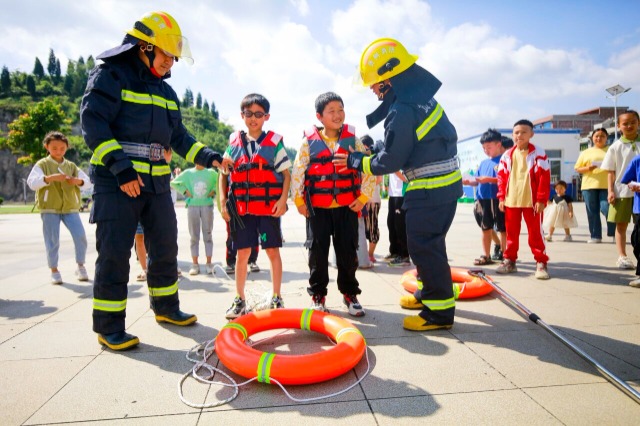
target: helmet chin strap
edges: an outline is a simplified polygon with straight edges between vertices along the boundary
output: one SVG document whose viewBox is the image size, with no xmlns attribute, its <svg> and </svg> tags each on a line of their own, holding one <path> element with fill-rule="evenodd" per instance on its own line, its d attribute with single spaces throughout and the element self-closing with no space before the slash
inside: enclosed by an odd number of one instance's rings
<svg viewBox="0 0 640 426">
<path fill-rule="evenodd" d="M 377 83 L 379 84 L 378 88 L 379 90 L 378 95 L 378 99 L 379 101 L 383 101 L 385 96 L 391 88 L 391 85 L 383 81 L 384 82 Z"/>
<path fill-rule="evenodd" d="M 156 56 L 154 50 L 154 45 L 149 43 L 145 45 L 147 46 L 140 45 L 140 49 L 145 55 L 148 58 L 149 62 L 149 68 L 153 75 L 159 78 L 161 77 L 154 68 L 153 66 L 154 62 Z"/>
</svg>

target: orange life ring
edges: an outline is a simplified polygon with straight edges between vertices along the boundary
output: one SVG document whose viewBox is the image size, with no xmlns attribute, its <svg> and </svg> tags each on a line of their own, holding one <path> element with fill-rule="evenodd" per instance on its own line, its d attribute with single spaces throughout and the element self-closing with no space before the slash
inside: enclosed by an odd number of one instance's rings
<svg viewBox="0 0 640 426">
<path fill-rule="evenodd" d="M 457 285 L 460 292 L 458 298 L 461 299 L 470 299 L 484 296 L 490 293 L 493 289 L 493 287 L 479 277 L 475 277 L 469 274 L 465 269 L 461 268 L 451 267 L 452 282 Z M 417 269 L 406 271 L 402 276 L 400 282 L 405 290 L 413 294 L 417 289 Z M 490 280 L 492 278 L 487 276 Z"/>
<path fill-rule="evenodd" d="M 327 313 L 308 309 L 274 309 L 254 312 L 240 317 L 224 326 L 219 333 L 215 343 L 216 351 L 220 360 L 228 369 L 241 376 L 248 378 L 257 377 L 258 382 L 269 383 L 274 380 L 282 384 L 307 384 L 325 381 L 339 376 L 351 370 L 361 359 L 366 349 L 365 339 L 357 328 L 347 320 Z M 331 338 L 337 344 L 330 349 L 316 353 L 303 355 L 284 355 L 258 351 L 245 343 L 251 335 L 264 331 L 284 328 L 297 328 L 321 333 Z"/>
</svg>

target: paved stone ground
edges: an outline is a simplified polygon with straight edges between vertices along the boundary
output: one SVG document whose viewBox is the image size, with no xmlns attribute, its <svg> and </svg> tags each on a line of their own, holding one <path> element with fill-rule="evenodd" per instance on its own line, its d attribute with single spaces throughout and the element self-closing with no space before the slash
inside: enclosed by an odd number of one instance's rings
<svg viewBox="0 0 640 426">
<path fill-rule="evenodd" d="M 234 283 L 221 276 L 185 276 L 179 284 L 182 309 L 199 314 L 198 325 L 184 328 L 157 324 L 148 306 L 146 286 L 132 280 L 140 269 L 133 264 L 127 311 L 127 328 L 143 342 L 137 349 L 117 354 L 101 347 L 91 329 L 91 284 L 78 282 L 74 276 L 73 246 L 69 234 L 63 229 L 60 267 L 65 282 L 61 287 L 49 284 L 39 215 L 0 215 L 0 242 L 0 411 L 3 425 L 60 423 L 169 425 L 290 423 L 301 424 L 448 424 L 639 424 L 640 406 L 600 376 L 593 367 L 557 340 L 497 298 L 495 293 L 480 299 L 458 302 L 454 329 L 420 334 L 401 329 L 402 319 L 407 313 L 396 303 L 403 291 L 398 282 L 404 269 L 392 269 L 379 262 L 374 269 L 358 272 L 367 316 L 353 321 L 367 339 L 371 373 L 349 392 L 328 399 L 306 403 L 293 402 L 276 386 L 254 383 L 242 387 L 236 400 L 213 409 L 194 409 L 180 402 L 177 391 L 179 379 L 193 366 L 185 357 L 186 351 L 198 343 L 212 339 L 225 324 L 224 313 L 235 294 Z M 638 389 L 640 382 L 640 290 L 627 286 L 634 272 L 615 269 L 615 245 L 609 241 L 599 245 L 589 245 L 583 204 L 574 205 L 580 226 L 574 233 L 574 243 L 554 242 L 548 244 L 550 281 L 533 280 L 534 264 L 523 234 L 517 275 L 493 276 L 501 287 L 619 377 Z M 304 308 L 309 304 L 303 218 L 291 208 L 283 220 L 284 297 L 287 307 Z M 469 267 L 480 252 L 480 232 L 473 219 L 471 204 L 461 204 L 447 243 L 452 266 Z M 316 333 L 288 332 L 261 344 L 260 349 L 282 353 L 311 353 L 328 345 Z M 361 377 L 367 366 L 363 359 L 354 370 L 334 380 L 316 385 L 288 387 L 296 398 L 307 398 L 339 392 Z M 212 403 L 232 396 L 232 389 L 186 381 L 184 388 L 186 398 L 195 403 Z M 185 209 L 178 205 L 180 262 L 183 272 L 189 268 L 189 243 Z M 269 290 L 268 258 L 261 252 L 258 263 L 264 271 L 249 276 L 249 287 L 256 295 Z M 223 261 L 225 232 L 221 218 L 215 214 L 214 261 Z M 327 304 L 334 314 L 348 319 L 335 284 L 334 270 Z M 89 273 L 93 272 L 95 253 L 94 227 L 87 224 Z M 380 259 L 387 251 L 387 234 L 384 226 L 377 254 Z M 209 362 L 224 369 L 214 355 Z M 485 268 L 490 275 L 496 265 Z M 380 217 L 387 217 L 385 204 Z"/>
</svg>

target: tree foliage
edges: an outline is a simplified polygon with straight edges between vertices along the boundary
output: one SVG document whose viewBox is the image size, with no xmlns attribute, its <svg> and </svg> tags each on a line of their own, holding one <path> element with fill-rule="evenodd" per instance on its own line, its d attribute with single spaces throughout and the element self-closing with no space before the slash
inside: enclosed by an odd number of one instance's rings
<svg viewBox="0 0 640 426">
<path fill-rule="evenodd" d="M 42 64 L 39 59 L 39 58 L 36 57 L 33 72 L 33 74 L 36 78 L 40 79 L 44 78 L 45 74 L 44 73 L 44 68 Z"/>
<path fill-rule="evenodd" d="M 50 49 L 48 62 L 47 69 L 47 70 L 49 74 L 52 79 L 55 75 L 56 69 L 56 62 L 57 60 L 53 50 L 54 49 Z"/>
<path fill-rule="evenodd" d="M 93 56 L 88 56 L 86 60 L 81 56 L 76 60 L 69 60 L 64 75 L 60 67 L 60 61 L 50 48 L 46 71 L 37 57 L 35 61 L 34 72 L 28 73 L 17 70 L 11 71 L 4 65 L 0 73 L 0 110 L 9 112 L 18 118 L 9 124 L 9 134 L 3 134 L 0 130 L 0 149 L 7 148 L 20 156 L 18 163 L 30 164 L 45 156 L 46 152 L 42 146 L 42 140 L 47 132 L 53 130 L 63 131 L 69 137 L 70 145 L 66 155 L 77 164 L 87 167 L 91 154 L 80 133 L 79 116 L 79 103 L 86 87 L 89 71 L 96 65 Z M 233 128 L 219 121 L 215 103 L 204 99 L 199 92 L 196 100 L 192 91 L 189 87 L 181 103 L 181 110 L 186 128 L 202 143 L 220 153 L 226 149 Z M 171 165 L 183 167 L 192 167 L 187 162 L 176 155 Z"/>
<path fill-rule="evenodd" d="M 47 154 L 42 144 L 44 137 L 49 131 L 62 129 L 65 119 L 65 114 L 60 105 L 60 104 L 51 99 L 47 99 L 29 108 L 26 113 L 20 115 L 16 120 L 9 124 L 9 133 L 6 142 L 9 149 L 15 154 L 22 154 L 22 157 L 18 158 L 18 163 L 26 165 L 32 164 Z"/>
<path fill-rule="evenodd" d="M 0 91 L 1 89 L 3 95 L 8 96 L 11 92 L 11 77 L 8 68 L 5 66 L 3 66 L 0 76 Z"/>
</svg>

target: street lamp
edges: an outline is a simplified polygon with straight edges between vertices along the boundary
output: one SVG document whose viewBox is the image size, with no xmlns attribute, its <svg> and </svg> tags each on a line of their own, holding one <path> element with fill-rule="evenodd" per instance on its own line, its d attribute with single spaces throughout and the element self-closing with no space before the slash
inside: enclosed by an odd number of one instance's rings
<svg viewBox="0 0 640 426">
<path fill-rule="evenodd" d="M 614 141 L 617 140 L 617 97 L 631 90 L 631 88 L 625 88 L 618 84 L 605 90 L 611 95 L 606 97 L 614 100 L 614 124 L 615 134 Z"/>
</svg>

